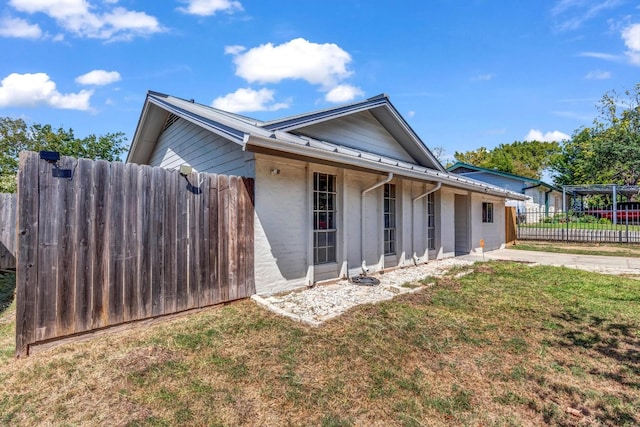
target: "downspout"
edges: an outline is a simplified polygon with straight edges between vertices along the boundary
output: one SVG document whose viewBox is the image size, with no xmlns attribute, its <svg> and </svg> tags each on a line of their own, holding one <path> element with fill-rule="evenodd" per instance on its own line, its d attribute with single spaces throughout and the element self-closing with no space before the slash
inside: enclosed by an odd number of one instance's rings
<svg viewBox="0 0 640 427">
<path fill-rule="evenodd" d="M 361 196 L 361 240 L 360 245 L 362 260 L 361 270 L 363 275 L 367 274 L 368 270 L 364 253 L 364 237 L 365 233 L 364 198 L 367 193 L 389 182 L 393 179 L 393 173 L 389 171 L 389 175 L 382 181 L 378 182 L 372 186 L 362 191 Z"/>
<path fill-rule="evenodd" d="M 414 225 L 414 217 L 415 203 L 416 201 L 425 197 L 432 193 L 436 192 L 440 189 L 442 184 L 441 182 L 437 182 L 435 187 L 423 193 L 412 199 L 411 222 L 412 228 L 411 232 L 412 254 L 412 258 L 415 265 L 417 266 L 419 259 L 416 255 L 414 242 L 415 230 L 413 229 Z M 427 249 L 427 255 L 428 253 L 428 247 Z M 428 261 L 428 254 L 427 259 Z"/>
<path fill-rule="evenodd" d="M 549 189 L 549 190 L 545 192 L 545 216 L 549 217 L 549 194 L 552 193 L 553 189 Z"/>
</svg>

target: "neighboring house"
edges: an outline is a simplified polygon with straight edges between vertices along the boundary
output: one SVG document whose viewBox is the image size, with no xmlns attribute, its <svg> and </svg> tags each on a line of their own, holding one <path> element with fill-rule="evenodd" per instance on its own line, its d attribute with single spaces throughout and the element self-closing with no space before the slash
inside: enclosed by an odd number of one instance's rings
<svg viewBox="0 0 640 427">
<path fill-rule="evenodd" d="M 527 198 L 524 202 L 515 200 L 507 200 L 507 206 L 517 206 L 519 213 L 528 212 L 546 216 L 558 212 L 562 211 L 563 207 L 562 199 L 564 195 L 562 189 L 539 180 L 491 169 L 484 168 L 461 162 L 457 162 L 446 169 L 450 172 L 461 175 L 465 177 L 480 181 L 518 193 L 524 194 Z"/>
<path fill-rule="evenodd" d="M 270 294 L 312 284 L 318 281 L 343 277 L 467 253 L 479 247 L 481 238 L 487 250 L 501 247 L 505 243 L 504 198 L 525 200 L 520 194 L 448 173 L 384 95 L 351 104 L 271 121 L 260 121 L 164 94 L 148 92 L 128 157 L 127 162 L 172 168 L 187 164 L 199 172 L 241 175 L 255 179 L 255 279 L 257 294 Z"/>
</svg>

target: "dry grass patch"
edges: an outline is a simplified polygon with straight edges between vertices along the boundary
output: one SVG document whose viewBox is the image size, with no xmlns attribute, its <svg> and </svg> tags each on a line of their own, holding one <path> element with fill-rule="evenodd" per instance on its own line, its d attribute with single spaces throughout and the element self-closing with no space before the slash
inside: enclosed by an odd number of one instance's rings
<svg viewBox="0 0 640 427">
<path fill-rule="evenodd" d="M 567 253 L 585 255 L 621 256 L 632 257 L 640 257 L 640 246 L 636 244 L 608 243 L 601 243 L 597 242 L 587 243 L 572 242 L 570 243 L 559 241 L 535 241 L 524 240 L 518 241 L 516 245 L 508 246 L 509 249 L 522 250 L 539 251 L 557 253 Z"/>
<path fill-rule="evenodd" d="M 0 363 L 0 424 L 25 425 L 52 424 L 156 426 L 161 425 L 257 426 L 272 425 L 310 426 L 535 425 L 637 425 L 640 421 L 640 292 L 637 281 L 560 268 L 534 267 L 513 263 L 494 262 L 474 265 L 474 273 L 456 278 L 456 270 L 426 290 L 377 304 L 357 307 L 319 328 L 310 328 L 272 314 L 248 300 L 154 326 L 101 337 L 95 340 L 66 345 L 21 360 L 5 359 Z"/>
</svg>

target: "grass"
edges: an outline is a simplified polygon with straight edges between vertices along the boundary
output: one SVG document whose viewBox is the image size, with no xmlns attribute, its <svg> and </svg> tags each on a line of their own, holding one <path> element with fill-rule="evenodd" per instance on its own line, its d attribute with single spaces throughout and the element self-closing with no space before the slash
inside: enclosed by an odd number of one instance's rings
<svg viewBox="0 0 640 427">
<path fill-rule="evenodd" d="M 627 225 L 623 223 L 619 224 L 591 222 L 551 222 L 547 223 L 543 222 L 537 223 L 522 223 L 518 225 L 518 227 L 530 229 L 557 229 L 586 230 L 600 230 L 623 231 L 629 230 L 630 231 L 640 231 L 640 226 L 636 223 Z"/>
<path fill-rule="evenodd" d="M 492 426 L 531 425 L 640 425 L 640 284 L 635 280 L 546 266 L 531 267 L 517 263 L 491 262 L 473 265 L 473 273 L 457 278 L 452 274 L 438 279 L 435 286 L 379 304 L 360 306 L 318 328 L 306 327 L 269 313 L 248 300 L 159 324 L 59 347 L 22 359 L 4 358 L 0 360 L 0 425 L 103 425 L 154 426 L 182 425 L 399 426 L 449 425 Z M 12 346 L 11 306 L 1 314 L 0 347 Z"/>
<path fill-rule="evenodd" d="M 507 248 L 519 250 L 538 251 L 557 253 L 566 253 L 584 255 L 619 256 L 628 257 L 640 257 L 640 245 L 635 244 L 597 243 L 569 243 L 553 241 L 526 241 L 518 241 L 516 245 L 510 246 Z"/>
</svg>

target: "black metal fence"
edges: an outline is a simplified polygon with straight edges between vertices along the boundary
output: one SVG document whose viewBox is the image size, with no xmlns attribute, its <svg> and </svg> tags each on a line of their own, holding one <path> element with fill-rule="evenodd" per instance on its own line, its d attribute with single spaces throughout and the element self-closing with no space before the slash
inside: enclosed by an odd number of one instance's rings
<svg viewBox="0 0 640 427">
<path fill-rule="evenodd" d="M 541 240 L 575 242 L 629 243 L 640 244 L 640 203 L 625 203 L 599 208 L 572 209 L 565 212 L 561 211 L 549 211 L 545 209 L 529 209 L 517 212 L 517 239 L 522 240 Z"/>
</svg>

